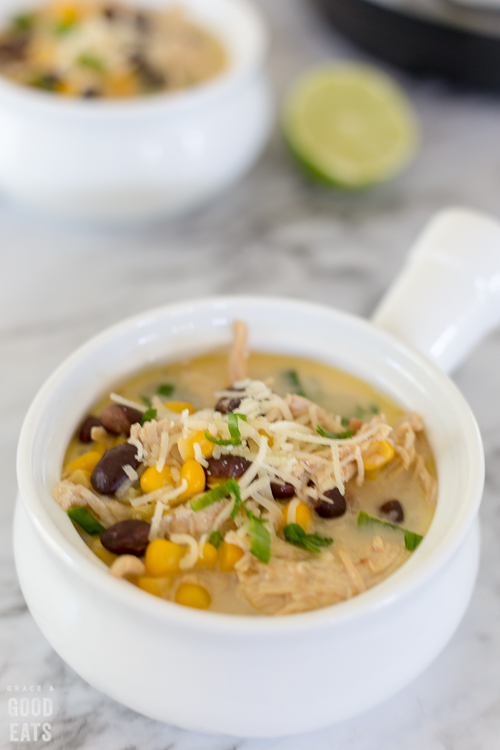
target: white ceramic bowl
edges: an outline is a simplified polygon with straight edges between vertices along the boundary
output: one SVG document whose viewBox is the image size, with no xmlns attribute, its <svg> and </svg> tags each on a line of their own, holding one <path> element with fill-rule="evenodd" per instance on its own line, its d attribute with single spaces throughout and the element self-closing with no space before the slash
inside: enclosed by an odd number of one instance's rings
<svg viewBox="0 0 500 750">
<path fill-rule="evenodd" d="M 181 0 L 191 17 L 216 35 L 228 50 L 229 64 L 220 76 L 198 87 L 176 93 L 124 100 L 73 100 L 17 85 L 0 76 L 0 190 L 9 196 L 39 209 L 74 218 L 93 221 L 137 221 L 163 214 L 176 214 L 201 204 L 241 177 L 253 164 L 267 140 L 271 123 L 271 100 L 265 69 L 267 33 L 261 17 L 247 0 Z M 0 0 L 0 24 L 20 10 L 17 0 Z M 176 0 L 133 0 L 132 4 L 155 8 L 176 4 Z M 46 0 L 23 1 L 22 5 L 29 8 Z"/>
<path fill-rule="evenodd" d="M 95 688 L 145 715 L 194 730 L 250 736 L 268 736 L 303 732 L 351 717 L 383 701 L 417 676 L 440 652 L 458 625 L 468 603 L 476 576 L 479 548 L 477 513 L 482 493 L 484 464 L 480 436 L 473 415 L 456 387 L 434 364 L 393 336 L 361 319 L 323 307 L 291 300 L 244 297 L 233 297 L 187 302 L 150 311 L 115 326 L 90 341 L 66 361 L 45 384 L 30 409 L 21 433 L 18 457 L 19 498 L 15 524 L 15 559 L 24 596 L 38 625 L 60 656 Z M 438 469 L 439 497 L 435 516 L 425 539 L 402 568 L 370 591 L 332 607 L 286 617 L 242 617 L 192 610 L 152 597 L 124 581 L 113 579 L 80 539 L 67 516 L 52 498 L 52 489 L 59 476 L 66 445 L 74 429 L 96 397 L 125 376 L 156 361 L 168 361 L 229 342 L 234 317 L 248 321 L 253 349 L 293 353 L 338 366 L 369 382 L 404 406 L 423 415 Z M 430 234 L 435 238 L 472 222 L 477 233 L 485 227 L 500 246 L 500 227 L 476 215 L 451 213 L 437 220 Z M 406 273 L 406 294 L 416 265 L 426 262 L 420 250 Z M 432 315 L 421 324 L 430 331 L 437 316 Z M 426 305 L 433 313 L 439 301 L 427 298 Z M 398 314 L 398 303 L 392 295 L 392 315 Z"/>
</svg>

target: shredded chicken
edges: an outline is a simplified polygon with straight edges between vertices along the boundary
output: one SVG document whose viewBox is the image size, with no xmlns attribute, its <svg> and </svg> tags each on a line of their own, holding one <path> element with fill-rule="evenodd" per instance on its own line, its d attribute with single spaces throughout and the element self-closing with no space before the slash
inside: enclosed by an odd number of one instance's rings
<svg viewBox="0 0 500 750">
<path fill-rule="evenodd" d="M 326 552 L 312 559 L 298 561 L 286 559 L 272 558 L 269 564 L 263 564 L 249 554 L 245 554 L 236 565 L 240 593 L 260 612 L 270 615 L 282 615 L 305 611 L 327 606 L 352 597 L 368 586 L 372 586 L 397 568 L 410 554 L 401 545 L 379 544 L 367 547 L 364 553 L 355 558 L 342 550 L 336 553 Z"/>
<path fill-rule="evenodd" d="M 323 409 L 305 397 L 294 394 L 290 394 L 285 397 L 285 402 L 289 407 L 294 419 L 310 414 L 311 407 L 313 407 L 317 422 L 323 429 L 338 433 L 344 430 L 339 417 L 328 413 Z M 311 419 L 308 419 L 306 424 L 310 423 Z"/>
<path fill-rule="evenodd" d="M 226 504 L 226 500 L 221 500 L 198 512 L 194 512 L 189 505 L 181 505 L 177 507 L 171 512 L 164 515 L 160 523 L 160 528 L 161 532 L 164 536 L 174 534 L 188 534 L 198 539 L 204 533 L 211 531 L 216 517 Z"/>
<path fill-rule="evenodd" d="M 235 320 L 233 324 L 233 342 L 229 357 L 228 367 L 229 383 L 235 383 L 244 380 L 247 376 L 247 366 L 248 352 L 247 348 L 248 334 L 247 326 L 243 321 Z"/>
<path fill-rule="evenodd" d="M 54 489 L 53 495 L 58 504 L 66 511 L 73 506 L 89 507 L 98 518 L 104 526 L 108 526 L 122 520 L 130 519 L 135 517 L 131 508 L 114 499 L 98 495 L 81 484 L 75 484 L 68 480 L 64 480 L 57 483 Z"/>
<path fill-rule="evenodd" d="M 136 423 L 132 425 L 128 442 L 134 445 L 139 443 L 142 448 L 142 455 L 141 459 L 149 466 L 155 465 L 158 460 L 160 452 L 162 434 L 166 432 L 170 435 L 180 434 L 182 428 L 179 424 L 169 420 L 164 420 L 158 421 L 154 419 L 147 422 L 143 425 Z"/>
</svg>

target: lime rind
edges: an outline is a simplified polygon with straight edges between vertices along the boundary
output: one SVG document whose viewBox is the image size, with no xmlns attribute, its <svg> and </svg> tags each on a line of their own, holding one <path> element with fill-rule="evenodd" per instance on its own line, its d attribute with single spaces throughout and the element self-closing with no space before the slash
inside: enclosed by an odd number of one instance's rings
<svg viewBox="0 0 500 750">
<path fill-rule="evenodd" d="M 390 179 L 402 171 L 414 157 L 419 141 L 419 130 L 413 108 L 405 94 L 391 78 L 369 66 L 345 64 L 323 66 L 305 74 L 294 85 L 287 98 L 284 111 L 284 128 L 285 140 L 296 159 L 309 175 L 331 185 L 351 189 L 365 188 Z"/>
</svg>

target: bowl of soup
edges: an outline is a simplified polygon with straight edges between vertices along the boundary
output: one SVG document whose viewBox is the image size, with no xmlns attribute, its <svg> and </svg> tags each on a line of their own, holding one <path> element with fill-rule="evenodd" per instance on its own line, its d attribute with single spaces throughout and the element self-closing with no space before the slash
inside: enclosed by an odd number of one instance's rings
<svg viewBox="0 0 500 750">
<path fill-rule="evenodd" d="M 2 123 L 0 142 L 0 191 L 33 207 L 69 217 L 93 221 L 134 221 L 181 213 L 205 202 L 243 175 L 257 159 L 267 139 L 271 121 L 271 102 L 265 67 L 267 31 L 258 11 L 246 0 L 215 0 L 211 3 L 158 1 L 146 2 L 37 2 L 21 5 L 5 0 L 0 5 L 0 108 Z"/>
<path fill-rule="evenodd" d="M 194 730 L 249 736 L 269 736 L 303 732 L 349 718 L 379 703 L 410 682 L 434 659 L 453 634 L 469 602 L 477 570 L 479 550 L 478 512 L 485 466 L 477 423 L 459 390 L 433 362 L 380 327 L 389 309 L 396 317 L 423 265 L 444 263 L 443 242 L 449 236 L 499 240 L 497 223 L 468 212 L 451 212 L 437 219 L 419 246 L 402 282 L 376 316 L 379 325 L 325 307 L 294 300 L 253 297 L 214 298 L 171 305 L 141 314 L 100 334 L 72 355 L 45 384 L 32 405 L 21 434 L 18 457 L 19 498 L 15 523 L 15 557 L 22 589 L 37 624 L 61 657 L 94 687 L 144 715 Z M 435 314 L 437 339 L 443 288 L 425 303 Z M 487 261 L 470 256 L 462 277 L 469 279 L 476 261 L 484 278 Z"/>
</svg>

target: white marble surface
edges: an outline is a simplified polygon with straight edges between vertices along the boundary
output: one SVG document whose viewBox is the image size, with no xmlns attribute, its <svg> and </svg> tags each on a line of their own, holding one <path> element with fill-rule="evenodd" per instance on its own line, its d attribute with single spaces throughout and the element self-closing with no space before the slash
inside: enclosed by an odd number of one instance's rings
<svg viewBox="0 0 500 750">
<path fill-rule="evenodd" d="M 204 294 L 250 292 L 297 296 L 367 315 L 402 265 L 407 248 L 430 215 L 442 206 L 462 204 L 500 214 L 500 99 L 454 91 L 438 84 L 411 81 L 397 74 L 413 99 L 422 123 L 423 136 L 419 159 L 399 181 L 361 195 L 340 195 L 306 183 L 289 161 L 277 132 L 260 163 L 236 189 L 192 218 L 125 231 L 62 226 L 0 202 L 1 291 L 0 296 L 0 469 L 3 487 L 0 517 L 0 748 L 29 748 L 37 742 L 10 742 L 7 702 L 15 687 L 39 686 L 54 702 L 51 741 L 37 743 L 57 750 L 278 750 L 496 750 L 500 742 L 500 518 L 500 406 L 500 332 L 486 340 L 454 377 L 476 413 L 484 438 L 487 458 L 486 490 L 482 508 L 483 552 L 478 584 L 471 605 L 453 640 L 430 669 L 398 696 L 360 718 L 308 736 L 267 741 L 197 735 L 145 719 L 95 692 L 61 661 L 38 630 L 24 604 L 14 570 L 10 537 L 15 492 L 15 447 L 23 416 L 34 394 L 51 371 L 80 343 L 107 325 L 149 306 Z M 277 95 L 281 96 L 289 80 L 306 65 L 327 57 L 361 57 L 360 53 L 324 28 L 305 0 L 260 0 L 274 33 L 271 69 Z"/>
</svg>

